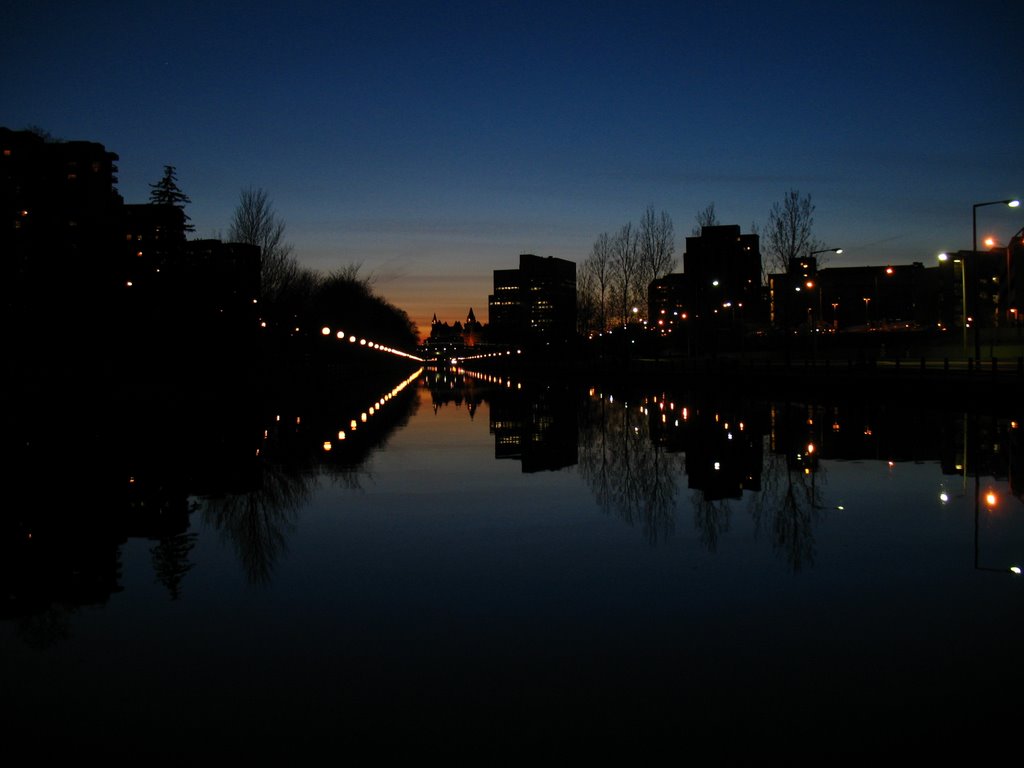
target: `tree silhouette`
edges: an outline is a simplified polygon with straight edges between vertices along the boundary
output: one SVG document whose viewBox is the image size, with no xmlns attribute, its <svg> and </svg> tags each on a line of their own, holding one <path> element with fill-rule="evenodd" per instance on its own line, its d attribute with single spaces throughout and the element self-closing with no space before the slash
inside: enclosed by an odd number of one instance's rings
<svg viewBox="0 0 1024 768">
<path fill-rule="evenodd" d="M 163 177 L 156 183 L 151 184 L 150 203 L 158 205 L 171 205 L 184 211 L 185 204 L 192 203 L 190 199 L 179 187 L 177 183 L 175 166 L 165 164 Z M 185 231 L 190 232 L 194 231 L 194 226 L 189 223 L 190 217 L 185 213 Z"/>
<path fill-rule="evenodd" d="M 781 203 L 777 202 L 772 206 L 762 239 L 765 252 L 765 267 L 769 272 L 780 273 L 788 272 L 790 260 L 808 257 L 811 252 L 820 249 L 820 243 L 813 238 L 814 205 L 809 194 L 802 197 L 796 189 L 789 191 Z"/>
<path fill-rule="evenodd" d="M 198 536 L 194 533 L 188 533 L 162 537 L 159 541 L 150 551 L 155 573 L 159 582 L 166 587 L 172 600 L 177 600 L 181 594 L 181 584 L 184 577 L 194 564 L 189 561 L 189 555 L 197 540 Z"/>
<path fill-rule="evenodd" d="M 637 291 L 639 260 L 639 244 L 637 232 L 632 223 L 626 223 L 619 231 L 612 241 L 611 246 L 612 260 L 611 260 L 613 280 L 612 284 L 618 318 L 622 326 L 626 325 L 630 317 L 630 308 L 637 300 Z"/>
<path fill-rule="evenodd" d="M 641 219 L 637 236 L 639 262 L 638 266 L 639 278 L 638 289 L 642 300 L 646 298 L 647 287 L 654 280 L 664 276 L 674 269 L 676 261 L 674 257 L 674 226 L 669 215 L 663 210 L 656 216 L 653 206 L 648 206 Z"/>
<path fill-rule="evenodd" d="M 242 191 L 229 228 L 229 239 L 233 242 L 255 245 L 261 248 L 261 289 L 264 301 L 273 302 L 294 283 L 300 269 L 297 262 L 292 256 L 292 246 L 284 241 L 285 224 L 277 216 L 265 190 L 249 188 Z"/>
<path fill-rule="evenodd" d="M 601 233 L 595 241 L 591 253 L 582 264 L 578 274 L 579 314 L 584 326 L 581 330 L 597 330 L 602 332 L 608 329 L 609 297 L 613 276 L 613 260 L 612 239 L 608 233 Z"/>
<path fill-rule="evenodd" d="M 695 217 L 695 224 L 691 231 L 692 235 L 700 237 L 703 227 L 718 226 L 720 222 L 718 220 L 714 202 L 712 201 L 703 209 L 698 212 Z"/>
</svg>

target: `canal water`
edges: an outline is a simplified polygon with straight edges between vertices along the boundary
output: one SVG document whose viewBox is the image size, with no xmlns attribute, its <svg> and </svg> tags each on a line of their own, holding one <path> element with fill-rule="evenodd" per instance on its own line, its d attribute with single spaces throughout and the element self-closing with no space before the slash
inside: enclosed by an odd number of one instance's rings
<svg viewBox="0 0 1024 768">
<path fill-rule="evenodd" d="M 10 506 L 3 512 L 5 607 L 0 622 L 5 734 L 39 751 L 184 758 L 214 751 L 240 756 L 316 756 L 372 746 L 374 754 L 452 751 L 491 757 L 553 744 L 581 754 L 622 749 L 640 756 L 655 748 L 706 761 L 748 756 L 820 759 L 890 754 L 995 756 L 1019 734 L 1024 581 L 1024 515 L 1020 413 L 986 404 L 944 410 L 905 400 L 744 400 L 707 390 L 538 383 L 464 371 L 424 370 L 382 387 L 250 407 L 225 400 L 167 414 L 84 414 L 76 424 L 32 417 L 19 421 Z"/>
</svg>

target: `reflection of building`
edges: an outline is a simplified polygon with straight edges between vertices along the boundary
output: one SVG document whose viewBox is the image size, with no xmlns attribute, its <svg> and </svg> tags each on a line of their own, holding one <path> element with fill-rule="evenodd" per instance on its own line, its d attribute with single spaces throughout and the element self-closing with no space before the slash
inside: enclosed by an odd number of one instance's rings
<svg viewBox="0 0 1024 768">
<path fill-rule="evenodd" d="M 727 412 L 711 405 L 685 404 L 663 394 L 656 406 L 648 409 L 648 429 L 652 442 L 670 452 L 685 453 L 685 467 L 690 489 L 702 490 L 705 501 L 741 497 L 743 491 L 760 491 L 763 457 L 762 445 L 764 432 L 759 415 L 764 406 L 748 406 L 741 415 L 735 411 Z"/>
<path fill-rule="evenodd" d="M 480 405 L 485 400 L 484 393 L 477 383 L 475 378 L 457 370 L 442 369 L 431 372 L 423 377 L 423 385 L 429 389 L 433 406 L 435 413 L 440 407 L 451 404 L 461 408 L 464 404 L 471 419 Z"/>
<path fill-rule="evenodd" d="M 492 340 L 516 343 L 538 340 L 550 342 L 562 342 L 573 337 L 576 330 L 576 263 L 562 259 L 522 254 L 519 269 L 494 270 L 494 292 L 489 297 L 489 332 Z"/>
<path fill-rule="evenodd" d="M 729 498 L 740 499 L 744 491 L 760 491 L 763 461 L 761 433 L 753 428 L 750 422 L 739 418 L 728 418 L 722 414 L 698 410 L 689 424 L 685 466 L 689 488 L 701 490 L 706 501 Z"/>
<path fill-rule="evenodd" d="M 499 388 L 492 394 L 490 412 L 490 430 L 495 438 L 495 458 L 520 459 L 523 473 L 560 469 L 575 465 L 578 460 L 578 426 L 576 404 L 569 392 L 554 387 L 528 391 L 511 391 Z"/>
</svg>

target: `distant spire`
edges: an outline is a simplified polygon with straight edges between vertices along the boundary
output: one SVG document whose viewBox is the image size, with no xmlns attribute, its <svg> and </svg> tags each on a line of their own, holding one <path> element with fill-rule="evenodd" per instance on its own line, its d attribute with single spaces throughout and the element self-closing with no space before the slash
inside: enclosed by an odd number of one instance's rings
<svg viewBox="0 0 1024 768">
<path fill-rule="evenodd" d="M 436 314 L 434 312 L 431 324 L 434 325 L 438 323 L 438 320 Z"/>
<path fill-rule="evenodd" d="M 475 323 L 476 319 L 472 308 L 470 308 L 469 311 L 467 318 L 467 323 Z"/>
</svg>

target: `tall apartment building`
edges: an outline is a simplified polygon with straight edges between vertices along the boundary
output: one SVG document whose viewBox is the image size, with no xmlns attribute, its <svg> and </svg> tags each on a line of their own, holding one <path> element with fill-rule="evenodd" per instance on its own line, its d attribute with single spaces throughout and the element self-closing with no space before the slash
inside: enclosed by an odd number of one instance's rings
<svg viewBox="0 0 1024 768">
<path fill-rule="evenodd" d="M 742 235 L 738 225 L 703 226 L 700 235 L 687 237 L 683 261 L 683 272 L 670 274 L 653 281 L 648 289 L 649 320 L 666 334 L 680 328 L 683 323 L 700 325 L 706 329 L 711 322 L 715 325 L 756 322 L 763 314 L 761 283 L 761 258 L 758 234 Z"/>
<path fill-rule="evenodd" d="M 574 337 L 576 329 L 576 262 L 550 257 L 541 257 L 530 254 L 521 254 L 518 269 L 494 270 L 494 291 L 489 297 L 489 334 L 493 340 L 517 343 L 535 341 L 562 342 Z"/>
</svg>

